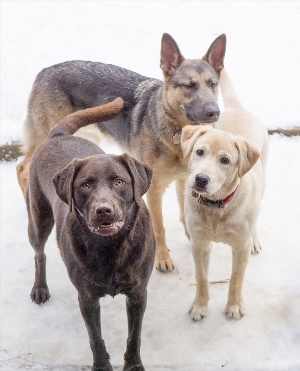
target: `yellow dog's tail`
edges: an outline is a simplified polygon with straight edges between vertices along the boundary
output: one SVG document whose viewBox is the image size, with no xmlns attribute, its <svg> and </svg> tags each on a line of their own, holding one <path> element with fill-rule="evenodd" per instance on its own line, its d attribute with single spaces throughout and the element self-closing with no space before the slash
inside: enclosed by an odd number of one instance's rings
<svg viewBox="0 0 300 371">
<path fill-rule="evenodd" d="M 122 110 L 124 106 L 124 102 L 123 99 L 118 97 L 111 102 L 95 107 L 77 111 L 68 115 L 53 127 L 48 136 L 48 139 L 59 136 L 64 135 L 72 135 L 80 128 L 93 123 L 97 123 L 109 120 L 118 115 Z"/>
<path fill-rule="evenodd" d="M 242 107 L 242 103 L 241 102 L 238 98 L 232 83 L 228 74 L 226 70 L 224 68 L 221 73 L 220 80 L 220 86 L 225 108 L 231 108 Z"/>
</svg>

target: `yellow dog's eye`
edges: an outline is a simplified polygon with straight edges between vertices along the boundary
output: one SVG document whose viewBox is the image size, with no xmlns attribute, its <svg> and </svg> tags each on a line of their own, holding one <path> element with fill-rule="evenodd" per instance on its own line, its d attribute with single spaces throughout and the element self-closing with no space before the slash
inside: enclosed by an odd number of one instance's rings
<svg viewBox="0 0 300 371">
<path fill-rule="evenodd" d="M 115 186 L 120 186 L 124 184 L 124 180 L 123 180 L 119 178 L 117 179 L 115 184 L 117 185 Z"/>
<path fill-rule="evenodd" d="M 197 156 L 202 157 L 204 154 L 204 150 L 202 149 L 198 149 L 196 152 Z"/>
<path fill-rule="evenodd" d="M 89 182 L 85 182 L 80 186 L 84 189 L 89 189 L 91 187 Z"/>
<path fill-rule="evenodd" d="M 220 160 L 220 162 L 224 165 L 228 165 L 229 163 L 229 159 L 226 157 L 222 157 Z"/>
</svg>

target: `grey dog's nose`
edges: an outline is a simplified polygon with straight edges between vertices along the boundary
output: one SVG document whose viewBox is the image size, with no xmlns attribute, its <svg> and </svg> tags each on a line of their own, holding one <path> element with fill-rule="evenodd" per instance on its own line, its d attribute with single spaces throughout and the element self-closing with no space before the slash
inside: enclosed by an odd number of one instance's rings
<svg viewBox="0 0 300 371">
<path fill-rule="evenodd" d="M 202 188 L 206 186 L 210 181 L 210 180 L 209 176 L 205 175 L 206 174 L 198 173 L 200 174 L 196 174 L 195 178 L 195 182 L 198 187 Z"/>
<path fill-rule="evenodd" d="M 99 215 L 104 215 L 102 216 L 112 214 L 113 210 L 111 206 L 107 203 L 104 203 L 102 204 L 96 208 L 95 212 Z"/>
<path fill-rule="evenodd" d="M 205 112 L 207 117 L 210 119 L 217 119 L 219 117 L 220 113 L 220 112 L 219 108 L 215 105 L 207 105 L 205 108 Z"/>
</svg>

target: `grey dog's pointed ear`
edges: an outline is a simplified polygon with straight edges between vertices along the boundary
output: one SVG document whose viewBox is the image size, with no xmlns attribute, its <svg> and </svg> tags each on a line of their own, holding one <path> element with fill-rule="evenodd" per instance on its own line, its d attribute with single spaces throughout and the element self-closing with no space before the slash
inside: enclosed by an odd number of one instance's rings
<svg viewBox="0 0 300 371">
<path fill-rule="evenodd" d="M 72 211 L 73 183 L 77 173 L 82 164 L 82 160 L 76 158 L 71 161 L 71 163 L 56 173 L 52 180 L 57 194 L 62 201 L 69 205 L 70 214 Z"/>
<path fill-rule="evenodd" d="M 212 44 L 210 46 L 206 54 L 202 59 L 203 59 L 209 63 L 219 74 L 224 67 L 224 60 L 226 48 L 226 35 L 222 34 L 214 40 Z"/>
<path fill-rule="evenodd" d="M 164 33 L 162 37 L 161 44 L 161 55 L 160 66 L 164 74 L 168 76 L 172 76 L 177 68 L 180 66 L 184 59 L 175 40 L 167 33 Z"/>
<path fill-rule="evenodd" d="M 135 159 L 127 154 L 123 154 L 119 156 L 123 163 L 127 168 L 132 180 L 134 196 L 135 201 L 139 207 L 141 202 L 141 197 L 147 192 L 150 186 L 152 177 L 152 170 L 145 164 Z"/>
</svg>

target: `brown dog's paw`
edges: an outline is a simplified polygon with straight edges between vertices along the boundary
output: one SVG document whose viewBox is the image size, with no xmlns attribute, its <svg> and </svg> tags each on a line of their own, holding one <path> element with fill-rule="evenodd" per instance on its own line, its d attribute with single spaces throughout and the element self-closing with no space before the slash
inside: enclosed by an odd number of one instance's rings
<svg viewBox="0 0 300 371">
<path fill-rule="evenodd" d="M 143 365 L 141 364 L 143 363 L 140 363 L 136 365 L 131 365 L 131 366 L 127 364 L 124 365 L 123 371 L 145 371 L 145 369 Z"/>
<path fill-rule="evenodd" d="M 41 304 L 46 302 L 50 298 L 50 294 L 47 285 L 44 287 L 35 287 L 35 285 L 32 289 L 30 296 L 32 300 L 33 301 L 37 304 Z"/>
<path fill-rule="evenodd" d="M 109 362 L 106 366 L 96 367 L 98 366 L 92 366 L 91 371 L 113 371 L 113 369 L 111 365 L 110 364 Z"/>
</svg>

